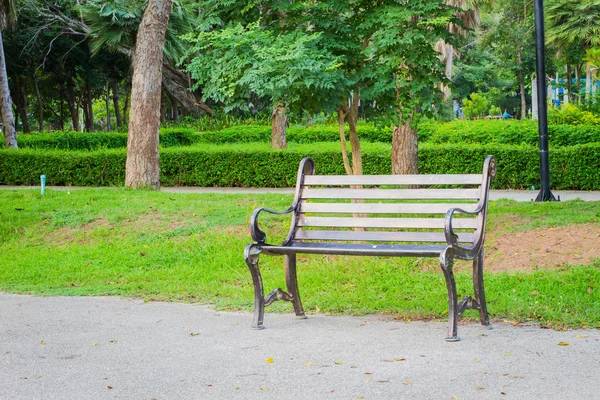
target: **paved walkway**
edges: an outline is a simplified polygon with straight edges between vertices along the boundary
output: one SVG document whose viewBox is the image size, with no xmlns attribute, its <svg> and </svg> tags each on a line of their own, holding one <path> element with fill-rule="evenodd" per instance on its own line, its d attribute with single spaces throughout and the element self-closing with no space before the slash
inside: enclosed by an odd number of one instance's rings
<svg viewBox="0 0 600 400">
<path fill-rule="evenodd" d="M 459 325 L 460 342 L 445 343 L 446 322 L 398 322 L 385 317 L 332 317 L 312 314 L 307 320 L 297 320 L 290 314 L 266 314 L 266 330 L 250 330 L 252 316 L 248 313 L 218 312 L 208 306 L 151 302 L 111 297 L 34 297 L 0 293 L 0 398 L 5 399 L 294 399 L 592 399 L 598 399 L 597 379 L 600 375 L 600 330 L 554 331 L 531 325 L 521 326 L 497 323 L 491 331 L 472 323 Z"/>
<path fill-rule="evenodd" d="M 236 194 L 259 193 L 270 193 L 293 194 L 294 188 L 243 188 L 221 187 L 163 187 L 161 190 L 165 192 L 178 193 L 227 193 Z M 490 190 L 490 200 L 506 199 L 510 199 L 518 201 L 534 201 L 539 191 L 535 190 Z M 580 199 L 586 201 L 600 201 L 600 191 L 552 191 L 555 197 L 560 198 L 561 201 Z M 87 187 L 47 186 L 47 189 L 54 190 L 71 190 L 90 189 Z M 39 186 L 10 186 L 0 185 L 0 189 L 25 189 L 40 190 Z"/>
</svg>

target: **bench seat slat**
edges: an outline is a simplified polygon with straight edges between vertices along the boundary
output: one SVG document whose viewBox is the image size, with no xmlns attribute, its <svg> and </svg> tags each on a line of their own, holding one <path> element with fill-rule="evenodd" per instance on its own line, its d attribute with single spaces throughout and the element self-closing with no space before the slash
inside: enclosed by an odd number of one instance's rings
<svg viewBox="0 0 600 400">
<path fill-rule="evenodd" d="M 376 231 L 378 232 L 368 231 L 364 232 L 350 231 L 320 230 L 306 230 L 298 229 L 295 236 L 295 240 L 324 240 L 347 241 L 379 241 L 402 242 L 433 242 L 435 243 L 446 242 L 444 233 L 440 232 L 402 232 Z M 466 243 L 472 243 L 475 238 L 474 234 L 465 233 L 459 235 L 459 242 Z"/>
<path fill-rule="evenodd" d="M 300 213 L 353 213 L 376 214 L 446 214 L 449 209 L 455 207 L 460 208 L 466 211 L 474 211 L 476 208 L 476 204 L 462 204 L 430 203 L 421 204 L 411 203 L 389 203 L 385 204 L 379 203 L 318 203 L 306 202 L 301 204 L 300 209 Z"/>
<path fill-rule="evenodd" d="M 346 227 L 351 228 L 355 227 L 370 228 L 412 228 L 416 229 L 425 228 L 433 228 L 444 229 L 445 218 L 370 218 L 336 217 L 319 217 L 301 216 L 298 220 L 298 226 L 327 227 Z M 477 220 L 473 218 L 454 218 L 453 223 L 453 229 L 473 229 L 477 228 Z"/>
<path fill-rule="evenodd" d="M 355 185 L 478 185 L 482 183 L 483 179 L 483 174 L 441 174 L 439 175 L 308 175 L 304 176 L 304 185 L 328 185 L 332 186 Z"/>
<path fill-rule="evenodd" d="M 263 253 L 270 254 L 291 254 L 295 253 L 314 254 L 339 255 L 370 256 L 401 256 L 424 257 L 437 257 L 448 245 L 413 245 L 403 244 L 397 245 L 379 244 L 375 245 L 371 244 L 352 244 L 330 243 L 321 243 L 293 242 L 285 246 L 270 246 L 263 248 Z"/>
<path fill-rule="evenodd" d="M 302 191 L 302 199 L 396 199 L 400 200 L 405 199 L 465 199 L 478 200 L 480 196 L 480 189 L 348 189 L 344 188 L 326 189 L 315 189 L 307 188 Z"/>
</svg>

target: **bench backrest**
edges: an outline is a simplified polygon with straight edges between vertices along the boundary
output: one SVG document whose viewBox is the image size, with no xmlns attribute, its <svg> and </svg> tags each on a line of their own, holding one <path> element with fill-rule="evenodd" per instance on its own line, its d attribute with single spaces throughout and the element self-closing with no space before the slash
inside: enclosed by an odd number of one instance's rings
<svg viewBox="0 0 600 400">
<path fill-rule="evenodd" d="M 453 206 L 472 212 L 483 204 L 483 211 L 475 217 L 459 215 L 454 219 L 453 227 L 459 234 L 459 242 L 472 243 L 477 236 L 476 232 L 485 227 L 485 215 L 490 179 L 495 172 L 493 158 L 489 156 L 485 161 L 483 174 L 407 175 L 314 175 L 314 162 L 309 158 L 302 159 L 296 188 L 294 222 L 287 240 L 300 241 L 345 241 L 435 243 L 446 243 L 444 233 L 445 215 Z"/>
</svg>

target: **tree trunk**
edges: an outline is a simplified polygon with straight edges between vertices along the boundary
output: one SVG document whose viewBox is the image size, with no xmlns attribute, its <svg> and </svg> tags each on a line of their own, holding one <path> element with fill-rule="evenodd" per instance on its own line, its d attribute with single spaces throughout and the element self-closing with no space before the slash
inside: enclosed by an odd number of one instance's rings
<svg viewBox="0 0 600 400">
<path fill-rule="evenodd" d="M 272 122 L 271 147 L 275 149 L 283 149 L 287 148 L 286 134 L 286 130 L 288 122 L 288 119 L 285 112 L 286 111 L 285 106 L 280 102 L 274 109 L 271 116 Z"/>
<path fill-rule="evenodd" d="M 43 101 L 40 93 L 38 81 L 36 74 L 34 72 L 33 79 L 38 105 L 38 128 L 40 132 L 44 131 L 44 126 Z"/>
<path fill-rule="evenodd" d="M 110 94 L 109 83 L 107 80 L 106 85 L 106 97 L 105 101 L 106 107 L 106 129 L 109 133 L 111 130 L 110 107 Z"/>
<path fill-rule="evenodd" d="M 348 111 L 346 106 L 340 106 L 338 109 L 338 118 L 340 141 L 344 167 L 347 175 L 353 175 L 352 168 L 350 164 L 347 149 L 347 144 L 345 134 L 345 122 Z"/>
<path fill-rule="evenodd" d="M 142 21 L 138 28 L 132 78 L 131 108 L 129 124 L 125 185 L 134 188 L 149 187 L 155 189 L 160 189 L 159 139 L 160 117 L 160 104 L 163 63 L 163 51 L 166 29 L 172 6 L 171 0 L 149 0 L 144 13 Z"/>
<path fill-rule="evenodd" d="M 79 131 L 79 121 L 78 108 L 75 102 L 74 85 L 71 77 L 66 77 L 66 88 L 61 82 L 61 88 L 63 91 L 63 96 L 67 102 L 68 107 L 71 115 L 72 123 L 72 129 L 75 131 Z"/>
<path fill-rule="evenodd" d="M 363 175 L 362 159 L 362 155 L 360 143 L 357 132 L 358 113 L 359 95 L 358 89 L 355 89 L 352 98 L 349 110 L 346 118 L 349 124 L 349 135 L 352 153 L 352 167 L 354 175 Z"/>
<path fill-rule="evenodd" d="M 170 101 L 171 105 L 171 109 L 170 110 L 171 116 L 170 118 L 172 121 L 179 122 L 179 116 L 178 103 L 177 99 L 174 96 L 170 95 L 169 96 Z"/>
<path fill-rule="evenodd" d="M 7 148 L 18 148 L 17 143 L 17 133 L 16 133 L 14 117 L 12 111 L 12 103 L 10 95 L 10 91 L 8 85 L 8 78 L 6 70 L 4 51 L 1 31 L 0 34 L 0 118 L 3 124 L 2 130 L 4 134 L 5 144 Z"/>
<path fill-rule="evenodd" d="M 590 99 L 591 88 L 592 76 L 592 71 L 590 63 L 588 63 L 586 67 L 586 72 L 585 93 L 585 99 L 587 103 Z"/>
<path fill-rule="evenodd" d="M 116 123 L 118 128 L 122 128 L 123 123 L 119 106 L 118 86 L 118 82 L 115 78 L 111 78 L 111 83 L 112 95 L 113 105 L 115 112 Z"/>
<path fill-rule="evenodd" d="M 160 124 L 162 125 L 164 124 L 166 119 L 165 114 L 166 110 L 165 112 L 164 102 L 165 100 L 164 91 L 161 91 L 160 108 Z"/>
<path fill-rule="evenodd" d="M 417 127 L 411 129 L 411 117 L 404 124 L 394 128 L 393 132 L 392 151 L 392 174 L 418 174 L 418 142 Z"/>
<path fill-rule="evenodd" d="M 28 120 L 27 107 L 27 98 L 26 83 L 21 77 L 17 77 L 14 81 L 16 85 L 14 92 L 14 104 L 16 108 L 16 113 L 20 116 L 22 123 L 22 131 L 25 133 L 30 133 L 30 128 Z M 16 126 L 18 126 L 18 122 L 15 122 Z"/>
<path fill-rule="evenodd" d="M 125 99 L 123 109 L 123 122 L 126 122 L 128 118 L 129 101 L 130 97 L 130 89 L 128 88 L 127 87 L 125 95 Z"/>
<path fill-rule="evenodd" d="M 527 116 L 526 101 L 526 95 L 525 91 L 524 80 L 522 72 L 520 72 L 519 75 L 520 94 L 521 98 L 521 120 L 525 120 Z"/>
<path fill-rule="evenodd" d="M 572 75 L 571 66 L 572 65 L 567 62 L 566 66 L 567 84 L 567 90 L 568 96 L 570 100 L 574 100 L 574 98 L 572 92 Z M 532 86 L 532 90 L 533 92 L 533 88 Z"/>
<path fill-rule="evenodd" d="M 60 130 L 64 130 L 64 106 L 63 101 L 64 103 L 63 92 L 64 91 L 62 88 L 63 85 L 61 80 L 60 84 L 61 88 L 59 91 L 59 102 L 60 106 L 59 113 L 59 126 Z"/>
<path fill-rule="evenodd" d="M 435 49 L 439 54 L 440 61 L 444 64 L 445 68 L 445 73 L 448 79 L 451 80 L 453 72 L 453 67 L 454 49 L 452 45 L 447 43 L 440 39 L 436 44 Z M 451 101 L 451 90 L 450 86 L 440 83 L 439 88 L 442 92 L 446 101 Z"/>
<path fill-rule="evenodd" d="M 189 114 L 196 116 L 200 114 L 208 114 L 214 117 L 214 112 L 204 103 L 200 99 L 197 95 L 189 90 L 190 86 L 188 78 L 184 73 L 170 65 L 169 61 L 165 57 L 163 60 L 163 87 L 170 97 L 175 98 L 182 108 L 182 113 Z"/>
<path fill-rule="evenodd" d="M 84 97 L 85 101 L 83 103 L 86 118 L 85 119 L 85 130 L 88 132 L 94 132 L 94 121 L 93 106 L 93 102 L 91 90 L 91 85 L 87 76 L 86 81 L 84 87 Z"/>
</svg>

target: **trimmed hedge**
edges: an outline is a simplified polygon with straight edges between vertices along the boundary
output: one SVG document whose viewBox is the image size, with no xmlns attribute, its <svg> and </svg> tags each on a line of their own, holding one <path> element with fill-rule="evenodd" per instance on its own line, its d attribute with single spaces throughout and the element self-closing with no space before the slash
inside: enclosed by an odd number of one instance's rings
<svg viewBox="0 0 600 400">
<path fill-rule="evenodd" d="M 91 133 L 87 132 L 78 132 L 68 131 L 66 132 L 44 133 L 22 134 L 18 135 L 18 144 L 20 148 L 77 150 L 89 150 L 127 148 L 127 133 L 95 132 Z M 160 130 L 160 145 L 163 147 L 186 146 L 194 143 L 197 136 L 193 129 L 169 128 Z"/>
<path fill-rule="evenodd" d="M 505 144 L 538 146 L 538 125 L 531 121 L 516 121 L 482 120 L 480 121 L 456 121 L 442 124 L 425 122 L 420 124 L 418 132 L 420 143 L 450 144 Z M 161 128 L 160 147 L 186 146 L 198 143 L 213 144 L 256 143 L 270 143 L 271 128 L 267 126 L 249 125 L 231 127 L 220 131 L 195 133 L 193 129 L 183 128 Z M 127 133 L 105 133 L 60 132 L 56 133 L 20 134 L 19 139 L 19 147 L 24 148 L 87 150 L 125 148 L 127 144 Z M 590 143 L 600 143 L 600 126 L 586 125 L 550 125 L 549 130 L 549 143 L 552 148 Z M 287 133 L 287 138 L 290 143 L 304 144 L 326 142 L 339 142 L 338 126 L 315 126 L 310 128 L 298 127 L 289 127 Z M 380 143 L 392 143 L 392 129 L 368 124 L 359 124 L 358 131 L 362 142 Z"/>
<path fill-rule="evenodd" d="M 438 123 L 424 122 L 418 125 L 419 143 L 451 144 L 504 144 L 537 146 L 539 138 L 537 123 L 533 121 L 480 120 L 482 121 L 455 121 L 448 123 Z M 267 126 L 236 126 L 220 131 L 199 133 L 196 142 L 210 143 L 215 144 L 261 142 L 266 143 L 270 142 L 271 128 Z M 588 125 L 550 125 L 548 129 L 549 143 L 551 147 L 560 147 L 591 143 L 600 143 L 600 126 Z M 339 142 L 339 132 L 337 126 L 316 126 L 311 128 L 291 127 L 287 129 L 287 138 L 290 143 Z M 391 143 L 392 139 L 392 129 L 362 123 L 358 128 L 359 136 L 362 142 L 374 142 Z"/>
<path fill-rule="evenodd" d="M 269 143 L 271 135 L 271 126 L 242 125 L 232 127 L 219 131 L 200 132 L 196 139 L 196 143 L 226 144 L 224 143 L 249 143 L 256 142 Z M 318 125 L 309 128 L 301 127 L 289 127 L 286 133 L 288 142 L 304 144 L 322 142 L 339 142 L 339 128 L 335 126 Z M 359 134 L 362 141 L 391 143 L 392 137 L 392 130 L 368 124 L 360 124 L 358 128 Z M 346 134 L 348 134 L 348 128 L 346 128 Z"/>
<path fill-rule="evenodd" d="M 289 150 L 277 151 L 270 149 L 268 144 L 249 144 L 172 148 L 161 150 L 162 185 L 168 186 L 289 187 L 295 184 L 298 163 L 304 156 L 311 156 L 316 162 L 317 174 L 345 174 L 338 143 L 321 143 L 308 145 L 292 145 Z M 48 185 L 98 186 L 124 185 L 126 153 L 124 149 L 90 152 L 46 150 L 22 150 L 2 149 L 0 153 L 0 184 L 17 185 L 38 185 L 40 174 L 46 174 Z M 532 146 L 485 145 L 444 145 L 422 144 L 419 149 L 420 173 L 480 173 L 485 155 L 492 154 L 497 158 L 498 174 L 491 187 L 498 189 L 525 189 L 539 185 L 539 153 L 537 148 Z M 600 190 L 600 143 L 558 148 L 550 152 L 551 184 L 553 189 Z M 364 174 L 389 174 L 391 170 L 391 150 L 389 145 L 364 143 L 363 148 Z"/>
<path fill-rule="evenodd" d="M 419 126 L 419 140 L 433 143 L 490 144 L 495 143 L 504 144 L 537 146 L 539 141 L 538 126 L 536 122 L 528 121 L 480 120 L 482 121 L 454 121 L 449 123 L 439 124 L 426 123 Z M 588 125 L 548 125 L 548 132 L 549 146 L 554 147 L 559 147 L 590 143 L 600 143 L 600 126 Z"/>
</svg>

